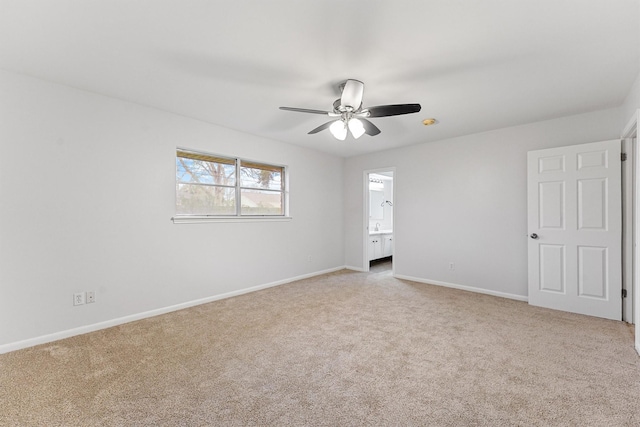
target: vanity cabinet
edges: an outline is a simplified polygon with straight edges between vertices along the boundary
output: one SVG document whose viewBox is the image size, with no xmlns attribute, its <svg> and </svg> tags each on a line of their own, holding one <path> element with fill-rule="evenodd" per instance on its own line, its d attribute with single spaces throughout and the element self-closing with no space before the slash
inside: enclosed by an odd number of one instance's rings
<svg viewBox="0 0 640 427">
<path fill-rule="evenodd" d="M 369 260 L 374 260 L 386 257 L 392 256 L 393 252 L 393 246 L 392 242 L 393 238 L 393 234 L 390 233 L 386 234 L 373 234 L 369 236 L 369 240 L 368 249 Z"/>
<path fill-rule="evenodd" d="M 373 260 L 378 259 L 382 257 L 382 239 L 380 235 L 376 236 L 369 236 L 369 247 L 368 252 L 369 256 L 369 260 Z"/>
<path fill-rule="evenodd" d="M 393 252 L 393 235 L 391 234 L 381 235 L 382 239 L 382 257 L 387 257 L 392 256 Z"/>
</svg>

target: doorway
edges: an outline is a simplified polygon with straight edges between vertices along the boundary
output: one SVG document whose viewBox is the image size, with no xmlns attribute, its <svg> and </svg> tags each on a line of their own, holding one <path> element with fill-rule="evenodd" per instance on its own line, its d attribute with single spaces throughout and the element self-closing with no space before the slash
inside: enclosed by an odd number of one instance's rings
<svg viewBox="0 0 640 427">
<path fill-rule="evenodd" d="M 364 263 L 364 270 L 376 274 L 393 272 L 394 236 L 394 168 L 365 171 L 365 215 L 364 222 L 365 226 Z"/>
<path fill-rule="evenodd" d="M 637 125 L 640 120 L 640 111 L 639 109 L 622 132 L 622 146 L 620 147 L 620 140 L 610 141 L 621 149 L 622 155 L 619 163 L 616 155 L 602 157 L 603 161 L 610 157 L 612 166 L 620 166 L 618 186 L 621 191 L 620 197 L 621 203 L 615 203 L 614 209 L 595 209 L 598 211 L 621 220 L 620 231 L 621 242 L 612 246 L 613 251 L 617 252 L 619 246 L 622 252 L 616 258 L 621 259 L 616 263 L 617 267 L 609 264 L 607 270 L 613 273 L 621 272 L 619 288 L 610 292 L 612 300 L 617 300 L 617 311 L 612 317 L 602 316 L 638 325 L 640 321 L 640 294 L 638 284 L 637 266 L 640 265 L 640 253 L 637 249 L 639 223 L 640 219 L 637 214 L 638 210 L 637 204 L 640 202 L 638 181 L 640 177 L 636 171 L 640 155 L 637 145 Z M 565 260 L 565 252 L 557 242 L 551 242 L 534 251 L 530 251 L 531 254 L 541 257 L 546 254 L 544 270 L 540 265 L 529 271 L 535 275 L 533 283 L 538 282 L 538 288 L 548 288 L 547 291 L 553 291 L 553 271 L 546 267 L 561 267 Z M 528 227 L 536 232 L 529 237 L 535 241 L 528 240 L 530 245 L 535 242 L 539 247 L 543 236 L 537 229 L 546 224 L 545 237 L 550 237 L 554 227 L 552 223 L 553 215 L 547 214 L 543 219 L 537 218 Z M 589 182 L 596 182 L 595 176 L 589 176 L 577 186 L 563 186 L 563 191 L 558 193 L 562 200 L 568 193 L 564 191 L 565 187 L 572 191 L 583 191 L 584 196 L 580 205 L 584 205 L 588 201 L 587 196 L 592 197 L 598 194 L 598 191 L 586 192 Z M 554 159 L 560 159 L 559 154 L 554 152 L 556 156 L 548 155 L 538 159 L 532 170 L 548 175 L 554 172 L 552 166 Z M 596 293 L 587 294 L 589 281 L 601 274 L 585 274 L 578 278 L 581 280 L 578 296 L 581 292 L 590 298 L 590 310 L 595 307 L 598 297 Z M 599 246 L 591 241 L 590 245 L 579 246 L 579 254 L 584 255 L 582 263 L 578 262 L 575 267 L 583 266 L 587 269 L 597 267 L 598 262 L 587 262 L 588 251 L 594 252 Z M 560 180 L 546 180 L 549 183 L 537 184 L 537 191 L 531 192 L 540 197 L 547 193 L 550 197 L 554 185 L 559 185 Z M 588 153 L 584 153 L 577 158 L 582 161 L 581 168 L 585 170 L 592 169 L 589 173 L 593 173 L 597 162 L 587 163 L 588 155 L 593 157 L 597 150 L 592 150 Z M 585 229 L 589 228 L 587 222 L 596 218 L 597 215 L 588 215 L 575 212 L 577 221 L 582 221 Z M 575 270 L 575 268 L 568 269 L 562 268 L 562 275 L 557 275 L 557 287 L 564 286 L 565 270 Z M 636 327 L 635 334 L 635 349 L 640 353 L 640 329 Z M 553 262 L 551 255 L 554 250 L 562 255 L 561 262 Z M 558 172 L 568 166 L 563 161 L 556 164 Z M 529 301 L 534 301 L 536 289 L 530 290 Z M 564 215 L 557 220 L 564 230 Z M 542 274 L 543 271 L 546 275 L 545 280 L 536 276 Z M 553 208 L 553 203 L 545 203 L 546 208 Z M 544 214 L 545 210 L 535 209 L 538 214 Z M 594 286 L 593 289 L 604 289 L 604 286 Z M 533 200 L 529 205 L 534 207 L 537 201 Z M 596 315 L 591 310 L 583 314 Z M 561 147 L 553 150 L 563 150 L 570 147 Z M 549 154 L 550 150 L 538 150 Z M 579 150 L 581 146 L 571 146 Z M 583 143 L 584 147 L 593 145 Z M 553 202 L 553 197 L 547 202 Z M 563 308 L 568 311 L 575 310 Z M 601 269 L 603 274 L 606 269 Z M 613 281 L 606 280 L 611 284 Z M 530 286 L 532 281 L 530 276 Z M 558 207 L 557 212 L 561 211 Z M 598 227 L 590 227 L 594 229 Z"/>
</svg>

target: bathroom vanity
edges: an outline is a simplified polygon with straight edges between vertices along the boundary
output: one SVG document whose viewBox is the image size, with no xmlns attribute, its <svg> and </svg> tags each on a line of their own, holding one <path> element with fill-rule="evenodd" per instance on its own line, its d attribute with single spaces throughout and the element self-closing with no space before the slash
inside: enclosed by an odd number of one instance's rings
<svg viewBox="0 0 640 427">
<path fill-rule="evenodd" d="M 368 247 L 369 260 L 374 260 L 391 256 L 393 255 L 393 232 L 390 230 L 381 230 L 379 231 L 371 231 L 369 234 L 369 249 Z"/>
</svg>

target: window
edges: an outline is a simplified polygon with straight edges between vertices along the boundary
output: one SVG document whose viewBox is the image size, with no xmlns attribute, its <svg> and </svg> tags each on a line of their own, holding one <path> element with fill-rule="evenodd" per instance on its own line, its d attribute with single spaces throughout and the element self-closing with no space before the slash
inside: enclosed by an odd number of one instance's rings
<svg viewBox="0 0 640 427">
<path fill-rule="evenodd" d="M 286 212 L 285 167 L 266 164 L 234 158 L 230 158 L 178 149 L 176 157 L 176 215 L 184 217 L 216 217 L 244 216 L 249 217 L 271 217 L 284 216 Z"/>
</svg>

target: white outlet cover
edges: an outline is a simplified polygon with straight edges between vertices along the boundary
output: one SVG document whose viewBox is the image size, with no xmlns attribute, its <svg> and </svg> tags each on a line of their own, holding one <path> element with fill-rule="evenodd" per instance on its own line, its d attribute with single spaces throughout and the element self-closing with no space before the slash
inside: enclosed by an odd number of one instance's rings
<svg viewBox="0 0 640 427">
<path fill-rule="evenodd" d="M 73 298 L 73 302 L 74 306 L 81 305 L 85 304 L 85 294 L 84 292 L 80 292 L 78 293 L 74 293 Z"/>
</svg>

